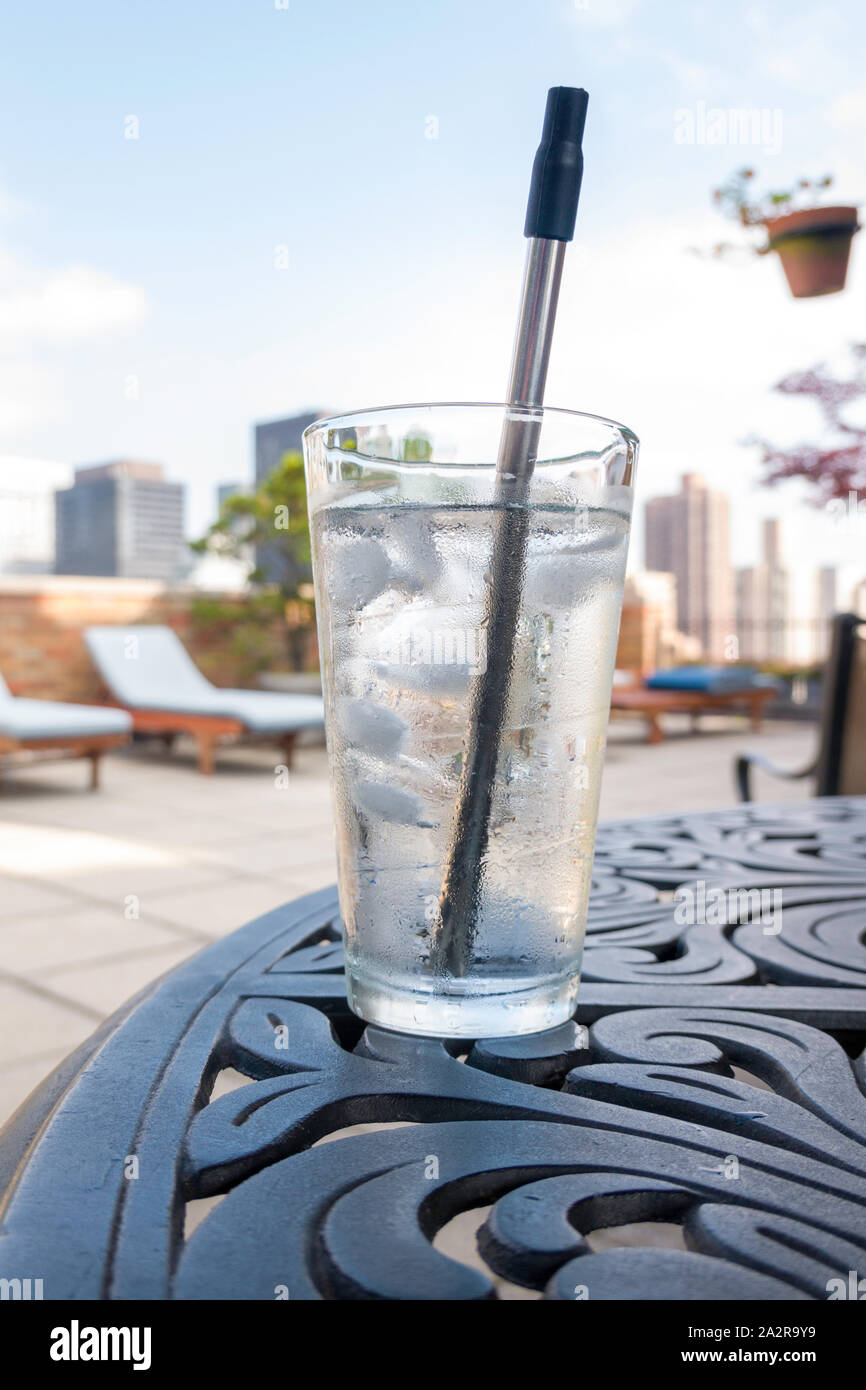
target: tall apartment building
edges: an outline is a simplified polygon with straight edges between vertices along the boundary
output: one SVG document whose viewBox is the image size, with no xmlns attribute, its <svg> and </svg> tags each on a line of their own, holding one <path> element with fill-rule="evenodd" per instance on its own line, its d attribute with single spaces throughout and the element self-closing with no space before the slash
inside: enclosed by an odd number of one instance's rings
<svg viewBox="0 0 866 1390">
<path fill-rule="evenodd" d="M 734 633 L 734 600 L 733 575 L 730 559 L 730 513 L 728 497 L 710 488 L 699 474 L 688 474 L 681 477 L 681 491 L 673 496 L 652 499 L 647 505 L 645 523 L 645 562 L 648 570 L 670 572 L 676 577 L 677 629 L 699 640 L 703 655 L 721 661 L 732 655 L 730 640 Z"/>
<path fill-rule="evenodd" d="M 825 566 L 818 569 L 816 577 L 815 612 L 815 660 L 824 661 L 829 654 L 831 639 L 832 620 L 839 607 L 838 594 L 838 573 L 835 567 Z"/>
<path fill-rule="evenodd" d="M 737 632 L 739 640 L 739 655 L 748 660 L 785 662 L 792 659 L 794 631 L 791 597 L 791 578 L 783 563 L 781 527 L 778 519 L 765 519 L 763 526 L 763 558 L 759 565 L 738 569 L 736 575 L 737 613 Z"/>
<path fill-rule="evenodd" d="M 55 493 L 56 573 L 148 578 L 168 582 L 181 576 L 186 559 L 186 545 L 184 537 L 184 485 L 165 481 L 162 465 L 124 461 L 76 469 L 72 487 Z"/>
<path fill-rule="evenodd" d="M 322 416 L 321 412 L 314 411 L 296 416 L 254 425 L 255 482 L 258 486 L 277 466 L 287 452 L 301 452 L 303 431 Z"/>
<path fill-rule="evenodd" d="M 302 452 L 302 436 L 305 429 L 323 416 L 323 412 L 313 411 L 297 416 L 254 425 L 255 482 L 258 487 L 279 464 L 287 452 Z M 267 545 L 256 546 L 255 563 L 264 578 L 278 582 L 281 576 L 282 566 L 279 559 Z"/>
</svg>

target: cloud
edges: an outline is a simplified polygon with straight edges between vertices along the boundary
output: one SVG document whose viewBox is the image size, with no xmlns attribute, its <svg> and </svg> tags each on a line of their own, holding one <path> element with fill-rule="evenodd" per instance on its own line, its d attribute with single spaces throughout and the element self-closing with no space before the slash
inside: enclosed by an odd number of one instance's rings
<svg viewBox="0 0 866 1390">
<path fill-rule="evenodd" d="M 86 349 L 96 350 L 140 326 L 150 311 L 143 289 L 110 273 L 81 264 L 41 269 L 23 264 L 0 245 L 0 435 L 19 436 L 59 415 L 78 391 L 77 367 L 84 367 Z M 71 360 L 66 358 L 62 369 L 50 355 L 52 349 L 76 350 Z M 0 222 L 14 204 L 0 187 Z"/>
<path fill-rule="evenodd" d="M 84 266 L 73 266 L 42 273 L 20 271 L 7 263 L 3 280 L 12 283 L 0 283 L 0 340 L 7 346 L 83 343 L 96 341 L 137 326 L 148 315 L 147 297 L 138 286 L 118 279 L 110 274 Z"/>
<path fill-rule="evenodd" d="M 841 91 L 824 113 L 825 122 L 833 128 L 842 130 L 861 129 L 866 123 L 866 88 L 856 90 Z"/>
<path fill-rule="evenodd" d="M 0 355 L 0 435 L 14 436 L 27 431 L 39 422 L 56 414 L 62 395 L 62 384 L 59 373 L 29 363 L 13 362 Z"/>
<path fill-rule="evenodd" d="M 642 0 L 571 0 L 572 7 L 580 23 L 587 27 L 611 29 L 619 29 L 627 26 L 642 5 Z"/>
<path fill-rule="evenodd" d="M 640 61 L 648 68 L 657 66 L 667 71 L 675 81 L 682 87 L 705 93 L 718 89 L 722 75 L 711 67 L 683 56 L 666 45 L 636 37 L 629 33 L 623 33 L 616 38 L 616 47 L 618 52 L 633 62 Z"/>
</svg>

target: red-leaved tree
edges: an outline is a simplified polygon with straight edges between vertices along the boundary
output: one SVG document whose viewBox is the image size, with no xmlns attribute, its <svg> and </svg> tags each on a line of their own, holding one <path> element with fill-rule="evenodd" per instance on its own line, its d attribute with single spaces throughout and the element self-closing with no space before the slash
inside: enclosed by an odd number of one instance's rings
<svg viewBox="0 0 866 1390">
<path fill-rule="evenodd" d="M 818 405 L 829 433 L 836 436 L 832 445 L 802 444 L 786 449 L 779 448 L 760 438 L 749 440 L 762 449 L 763 483 L 770 484 L 792 478 L 804 478 L 816 489 L 816 503 L 822 504 L 834 499 L 848 499 L 851 493 L 866 494 L 866 426 L 849 423 L 844 417 L 845 407 L 866 395 L 866 343 L 852 345 L 853 373 L 848 379 L 842 380 L 834 376 L 822 365 L 786 376 L 773 389 L 781 394 L 811 397 Z"/>
</svg>

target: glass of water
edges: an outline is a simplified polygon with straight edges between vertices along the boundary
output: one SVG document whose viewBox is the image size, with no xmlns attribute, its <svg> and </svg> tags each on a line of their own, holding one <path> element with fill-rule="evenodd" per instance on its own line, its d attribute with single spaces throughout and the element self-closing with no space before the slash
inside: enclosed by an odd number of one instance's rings
<svg viewBox="0 0 866 1390">
<path fill-rule="evenodd" d="M 304 437 L 315 585 L 350 1004 L 366 1021 L 408 1033 L 445 1037 L 507 1036 L 549 1029 L 574 1013 L 585 927 L 608 713 L 619 625 L 638 443 L 631 431 L 607 419 L 545 407 L 529 490 L 518 504 L 500 501 L 495 463 L 506 410 L 504 405 L 446 404 L 371 409 L 315 423 Z M 474 699 L 486 665 L 491 555 L 498 514 L 506 504 L 525 508 L 525 553 L 514 569 L 520 600 L 468 966 L 459 977 L 438 968 L 435 948 L 443 881 L 457 828 L 457 807 Z"/>
</svg>

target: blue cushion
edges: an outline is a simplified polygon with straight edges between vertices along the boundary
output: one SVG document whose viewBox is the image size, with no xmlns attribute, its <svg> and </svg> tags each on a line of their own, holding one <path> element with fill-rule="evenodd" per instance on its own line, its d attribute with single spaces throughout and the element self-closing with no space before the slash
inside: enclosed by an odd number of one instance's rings
<svg viewBox="0 0 866 1390">
<path fill-rule="evenodd" d="M 45 739 L 70 739 L 130 733 L 132 721 L 126 712 L 118 709 L 82 705 L 38 699 L 18 698 L 2 693 L 0 697 L 0 736 L 23 741 Z"/>
<path fill-rule="evenodd" d="M 697 665 L 679 667 L 658 671 L 646 680 L 646 687 L 650 689 L 721 694 L 750 690 L 773 683 L 765 678 L 759 677 L 753 668 L 741 666 L 719 666 Z"/>
</svg>

